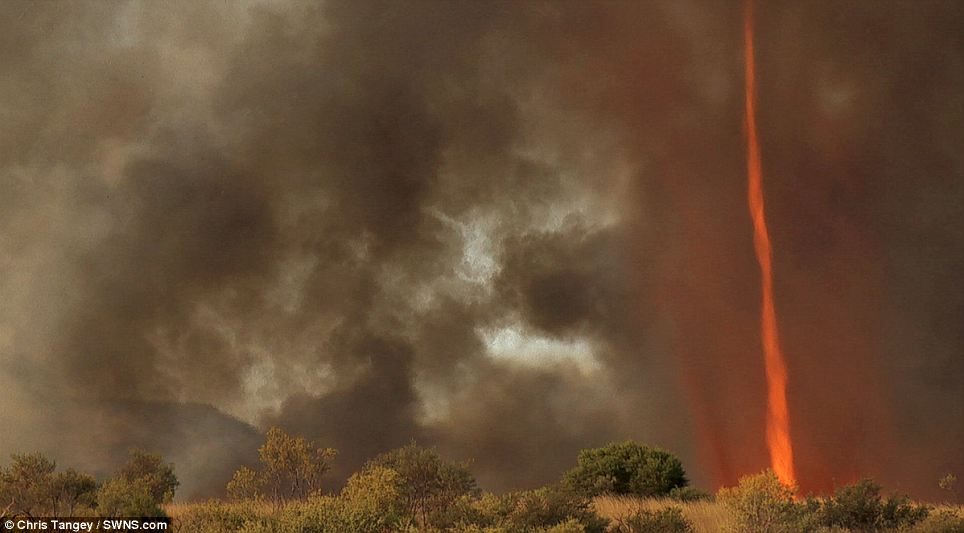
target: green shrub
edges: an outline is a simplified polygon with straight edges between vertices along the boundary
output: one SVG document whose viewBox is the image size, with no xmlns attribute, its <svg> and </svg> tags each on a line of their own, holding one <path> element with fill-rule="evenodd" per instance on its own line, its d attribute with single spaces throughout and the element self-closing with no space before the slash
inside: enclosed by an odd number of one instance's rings
<svg viewBox="0 0 964 533">
<path fill-rule="evenodd" d="M 507 518 L 511 525 L 522 528 L 532 528 L 554 526 L 575 519 L 591 532 L 604 531 L 608 521 L 596 515 L 590 500 L 563 488 L 553 487 L 544 487 L 514 494 L 514 505 Z"/>
<path fill-rule="evenodd" d="M 596 514 L 589 499 L 563 487 L 551 486 L 532 490 L 514 492 L 503 495 L 486 494 L 477 500 L 472 507 L 476 514 L 473 525 L 479 526 L 482 531 L 490 531 L 529 532 L 544 531 L 548 528 L 571 528 L 577 523 L 585 533 L 600 533 L 605 531 L 608 521 Z"/>
<path fill-rule="evenodd" d="M 736 487 L 720 489 L 716 499 L 730 510 L 734 518 L 734 529 L 742 533 L 796 533 L 810 529 L 804 522 L 808 519 L 807 505 L 797 504 L 794 500 L 795 488 L 783 484 L 770 469 L 760 474 L 741 478 Z"/>
<path fill-rule="evenodd" d="M 619 519 L 619 523 L 612 531 L 616 533 L 692 533 L 693 525 L 683 516 L 682 509 L 675 507 L 667 507 L 656 511 L 639 510 L 627 517 Z"/>
<path fill-rule="evenodd" d="M 141 484 L 147 487 L 152 499 L 158 504 L 169 503 L 173 500 L 176 489 L 180 484 L 174 472 L 174 465 L 170 463 L 164 463 L 160 454 L 151 453 L 133 448 L 130 452 L 130 457 L 127 463 L 120 470 L 119 477 L 132 484 Z"/>
<path fill-rule="evenodd" d="M 55 473 L 56 463 L 38 452 L 31 454 L 13 454 L 10 466 L 6 468 L 0 468 L 0 516 L 19 515 L 87 516 L 92 514 L 92 509 L 96 504 L 97 482 L 92 476 L 69 469 Z"/>
<path fill-rule="evenodd" d="M 670 490 L 667 496 L 671 499 L 682 502 L 709 501 L 713 499 L 713 495 L 700 489 L 693 487 L 687 486 L 685 487 L 677 487 Z"/>
<path fill-rule="evenodd" d="M 357 505 L 382 509 L 383 513 L 399 516 L 404 512 L 403 503 L 404 479 L 393 469 L 381 467 L 371 467 L 350 477 L 341 493 L 341 497 Z"/>
<path fill-rule="evenodd" d="M 604 447 L 584 450 L 579 453 L 576 467 L 565 474 L 563 478 L 564 484 L 585 495 L 591 497 L 603 494 L 626 494 L 647 497 L 667 496 L 673 489 L 684 487 L 688 484 L 682 465 L 678 458 L 672 454 L 663 450 L 646 446 L 630 441 L 618 443 L 612 443 Z"/>
<path fill-rule="evenodd" d="M 928 507 L 912 505 L 906 497 L 892 496 L 885 499 L 880 496 L 881 487 L 868 478 L 853 484 L 838 488 L 832 497 L 828 498 L 823 504 L 821 520 L 823 525 L 840 527 L 858 531 L 880 531 L 910 527 L 926 518 L 929 512 Z"/>
<path fill-rule="evenodd" d="M 106 481 L 100 488 L 97 494 L 97 513 L 103 517 L 162 517 L 166 516 L 152 492 L 152 487 L 147 481 L 142 479 L 130 481 L 122 477 L 118 477 Z"/>
<path fill-rule="evenodd" d="M 466 518 L 456 525 L 457 531 L 479 531 L 502 528 L 514 505 L 514 499 L 509 495 L 497 495 L 485 492 L 471 504 L 471 513 L 466 513 Z"/>
<path fill-rule="evenodd" d="M 226 487 L 228 498 L 234 501 L 238 501 L 259 500 L 263 498 L 262 489 L 262 481 L 258 472 L 246 466 L 242 466 L 236 471 Z"/>
<path fill-rule="evenodd" d="M 838 488 L 833 496 L 825 501 L 823 507 L 823 522 L 828 526 L 837 526 L 850 529 L 871 530 L 876 528 L 882 512 L 882 503 L 879 495 L 880 487 L 865 479 L 852 485 Z"/>
<path fill-rule="evenodd" d="M 153 517 L 166 516 L 160 506 L 165 503 L 170 503 L 179 484 L 174 472 L 174 464 L 164 463 L 161 455 L 131 449 L 131 457 L 114 478 L 108 480 L 99 488 L 96 498 L 98 515 L 106 517 L 126 516 L 131 517 Z"/>
<path fill-rule="evenodd" d="M 94 477 L 88 474 L 78 472 L 72 469 L 68 469 L 54 475 L 51 481 L 54 501 L 53 514 L 63 516 L 83 516 L 91 513 L 93 508 L 96 504 L 96 499 L 98 486 Z"/>
<path fill-rule="evenodd" d="M 286 506 L 280 517 L 280 532 L 285 533 L 378 533 L 397 530 L 399 526 L 397 517 L 387 515 L 380 509 L 364 502 L 352 501 L 342 497 L 324 496 L 314 496 L 307 501 Z"/>
<path fill-rule="evenodd" d="M 6 508 L 0 508 L 5 516 L 18 515 L 35 515 L 51 511 L 54 497 L 53 482 L 55 463 L 40 453 L 31 454 L 15 454 L 11 456 L 12 461 L 9 467 L 0 470 L 0 501 Z"/>
<path fill-rule="evenodd" d="M 399 499 L 397 503 L 401 515 L 415 520 L 421 528 L 443 528 L 453 525 L 458 518 L 457 508 L 461 508 L 466 499 L 477 495 L 478 491 L 475 480 L 468 468 L 468 464 L 446 461 L 434 450 L 412 444 L 380 455 L 368 462 L 361 473 L 362 476 L 371 476 L 376 469 L 390 470 L 396 473 L 397 477 L 395 481 Z"/>
<path fill-rule="evenodd" d="M 928 517 L 931 509 L 925 505 L 916 505 L 910 502 L 908 497 L 896 495 L 891 495 L 884 500 L 880 521 L 881 529 L 905 529 L 919 523 Z"/>
<path fill-rule="evenodd" d="M 379 519 L 373 523 L 384 528 L 397 526 L 411 520 L 406 514 L 406 501 L 404 497 L 405 483 L 401 476 L 394 470 L 382 467 L 371 467 L 359 473 L 352 475 L 342 492 L 340 497 L 348 514 L 355 517 L 353 521 L 368 523 L 362 516 L 375 516 Z"/>
<path fill-rule="evenodd" d="M 444 509 L 438 511 L 432 515 L 432 520 L 436 527 L 443 529 L 447 529 L 459 524 L 480 523 L 484 521 L 474 504 L 475 504 L 477 496 L 468 494 L 460 497 Z"/>
</svg>

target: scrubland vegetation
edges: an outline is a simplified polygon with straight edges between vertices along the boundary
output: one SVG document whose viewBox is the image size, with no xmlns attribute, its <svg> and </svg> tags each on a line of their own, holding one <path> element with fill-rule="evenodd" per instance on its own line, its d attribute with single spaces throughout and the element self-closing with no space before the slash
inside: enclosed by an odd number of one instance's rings
<svg viewBox="0 0 964 533">
<path fill-rule="evenodd" d="M 156 517 L 165 515 L 162 506 L 171 502 L 179 483 L 174 473 L 174 465 L 163 461 L 160 455 L 132 449 L 129 459 L 115 475 L 98 484 L 93 476 L 70 469 L 57 472 L 55 462 L 38 453 L 14 455 L 8 467 L 0 469 L 0 518 L 23 516 L 31 517 L 52 516 Z"/>
<path fill-rule="evenodd" d="M 337 492 L 329 490 L 326 475 L 337 452 L 276 428 L 269 430 L 259 451 L 260 465 L 240 468 L 226 487 L 227 499 L 193 503 L 171 503 L 178 484 L 173 467 L 158 455 L 136 450 L 117 474 L 101 482 L 74 470 L 57 471 L 54 463 L 40 454 L 14 455 L 9 466 L 0 470 L 0 516 L 171 516 L 174 531 L 185 533 L 364 533 L 410 532 L 485 533 L 692 533 L 726 531 L 737 533 L 820 533 L 871 532 L 964 533 L 964 514 L 961 507 L 920 505 L 898 495 L 884 495 L 872 480 L 864 480 L 839 488 L 830 496 L 800 498 L 795 488 L 783 485 L 771 471 L 743 478 L 737 486 L 722 489 L 715 495 L 690 487 L 680 460 L 668 452 L 629 441 L 580 452 L 573 467 L 555 485 L 501 494 L 480 491 L 467 463 L 448 461 L 433 450 L 413 444 L 374 457 Z M 940 480 L 942 487 L 954 485 L 953 475 Z"/>
</svg>

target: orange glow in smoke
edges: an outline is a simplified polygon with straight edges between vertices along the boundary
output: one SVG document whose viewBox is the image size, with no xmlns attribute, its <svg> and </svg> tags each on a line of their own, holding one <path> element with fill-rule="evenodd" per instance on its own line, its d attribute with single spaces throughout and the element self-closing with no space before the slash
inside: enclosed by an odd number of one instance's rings
<svg viewBox="0 0 964 533">
<path fill-rule="evenodd" d="M 744 29 L 745 57 L 745 102 L 747 145 L 748 198 L 749 208 L 753 223 L 755 252 L 761 271 L 762 304 L 761 315 L 761 334 L 763 345 L 767 383 L 767 401 L 766 438 L 773 470 L 782 482 L 788 485 L 795 485 L 796 479 L 790 431 L 790 421 L 787 397 L 787 368 L 780 346 L 773 292 L 772 271 L 772 251 L 765 216 L 761 161 L 756 122 L 755 77 L 752 0 L 747 0 L 745 6 Z"/>
</svg>

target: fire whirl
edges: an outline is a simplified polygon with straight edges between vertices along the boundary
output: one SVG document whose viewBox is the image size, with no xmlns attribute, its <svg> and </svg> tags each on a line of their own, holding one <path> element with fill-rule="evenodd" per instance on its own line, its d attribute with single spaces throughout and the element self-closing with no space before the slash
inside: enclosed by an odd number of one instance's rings
<svg viewBox="0 0 964 533">
<path fill-rule="evenodd" d="M 745 4 L 744 23 L 745 65 L 745 102 L 747 147 L 748 203 L 753 223 L 755 252 L 760 267 L 762 296 L 761 327 L 767 385 L 766 437 L 772 468 L 781 481 L 788 485 L 795 485 L 796 478 L 790 430 L 790 421 L 787 397 L 787 368 L 780 346 L 773 292 L 772 271 L 772 251 L 765 216 L 761 161 L 756 122 L 755 77 L 752 0 L 747 0 Z"/>
</svg>

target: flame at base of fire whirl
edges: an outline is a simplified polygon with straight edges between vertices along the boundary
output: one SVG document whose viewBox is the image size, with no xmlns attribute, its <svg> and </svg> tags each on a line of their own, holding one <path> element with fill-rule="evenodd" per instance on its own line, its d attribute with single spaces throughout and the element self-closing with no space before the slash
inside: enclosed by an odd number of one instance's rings
<svg viewBox="0 0 964 533">
<path fill-rule="evenodd" d="M 772 269 L 772 251 L 765 217 L 761 159 L 756 127 L 755 74 L 753 32 L 753 9 L 752 0 L 746 0 L 744 18 L 745 68 L 745 102 L 747 146 L 748 202 L 753 223 L 755 252 L 761 271 L 762 304 L 761 315 L 761 329 L 767 385 L 766 439 L 772 468 L 783 484 L 795 487 L 796 479 L 792 444 L 790 434 L 790 421 L 787 396 L 787 367 L 780 346 L 773 292 Z"/>
</svg>

